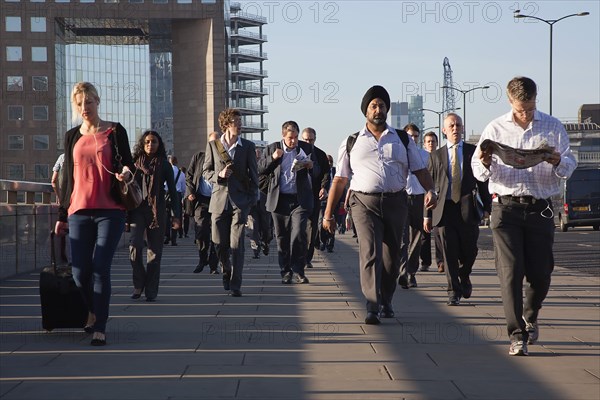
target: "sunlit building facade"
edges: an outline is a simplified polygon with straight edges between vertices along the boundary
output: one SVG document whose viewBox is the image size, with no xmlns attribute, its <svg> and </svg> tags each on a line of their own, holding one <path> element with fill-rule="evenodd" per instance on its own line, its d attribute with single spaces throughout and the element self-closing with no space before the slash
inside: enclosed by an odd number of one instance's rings
<svg viewBox="0 0 600 400">
<path fill-rule="evenodd" d="M 233 84 L 249 79 L 252 86 L 262 88 L 262 79 L 267 76 L 262 67 L 262 45 L 266 40 L 261 32 L 266 21 L 256 16 L 250 25 L 231 22 L 241 14 L 245 22 L 253 17 L 243 13 L 239 4 L 221 0 L 1 0 L 0 45 L 4 56 L 0 59 L 2 86 L 0 93 L 0 178 L 33 181 L 49 181 L 56 158 L 62 151 L 64 132 L 78 123 L 72 116 L 69 95 L 73 84 L 79 81 L 90 81 L 97 87 L 101 98 L 100 118 L 120 122 L 127 130 L 132 148 L 143 131 L 152 128 L 160 133 L 169 152 L 178 156 L 181 165 L 186 165 L 194 153 L 205 148 L 207 134 L 218 129 L 218 113 L 227 106 L 251 106 L 245 112 L 245 121 L 255 129 L 243 128 L 249 135 L 258 134 L 260 139 L 266 127 L 263 122 L 262 91 L 239 96 L 233 92 Z M 235 58 L 231 51 L 249 43 L 258 46 L 257 66 L 241 79 L 235 75 L 245 70 L 238 65 L 249 60 Z"/>
</svg>

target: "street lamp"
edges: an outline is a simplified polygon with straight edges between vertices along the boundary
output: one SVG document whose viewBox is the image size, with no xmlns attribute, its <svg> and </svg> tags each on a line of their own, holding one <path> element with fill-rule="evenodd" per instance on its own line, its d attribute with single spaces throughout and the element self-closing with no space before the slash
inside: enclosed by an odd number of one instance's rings
<svg viewBox="0 0 600 400">
<path fill-rule="evenodd" d="M 465 143 L 467 140 L 466 119 L 466 94 L 472 91 L 479 89 L 487 89 L 490 87 L 486 85 L 486 86 L 475 87 L 468 90 L 464 90 L 450 86 L 442 86 L 442 89 L 449 89 L 458 91 L 462 93 L 463 97 L 463 125 L 464 139 Z"/>
<path fill-rule="evenodd" d="M 553 52 L 553 25 L 560 21 L 570 17 L 581 16 L 585 16 L 589 15 L 589 12 L 583 12 L 567 15 L 562 17 L 558 19 L 550 20 L 543 19 L 535 16 L 520 14 L 520 10 L 514 10 L 514 18 L 528 18 L 540 21 L 545 23 L 549 25 L 550 29 L 550 48 L 549 53 L 550 57 L 549 66 L 549 114 L 552 115 L 552 90 Z"/>
<path fill-rule="evenodd" d="M 435 113 L 438 115 L 438 127 L 437 125 L 438 131 L 438 135 L 440 138 L 440 142 L 441 140 L 441 135 L 442 121 L 441 116 L 445 113 L 452 111 L 458 110 L 462 109 L 460 107 L 456 108 L 442 111 L 438 111 L 426 108 L 422 108 L 418 110 L 421 111 L 427 111 Z M 432 127 L 435 128 L 437 127 Z"/>
</svg>

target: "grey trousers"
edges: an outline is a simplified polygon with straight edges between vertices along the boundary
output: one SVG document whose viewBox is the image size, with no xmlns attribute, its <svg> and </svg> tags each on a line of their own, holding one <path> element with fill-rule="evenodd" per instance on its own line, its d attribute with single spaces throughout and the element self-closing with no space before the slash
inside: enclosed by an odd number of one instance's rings
<svg viewBox="0 0 600 400">
<path fill-rule="evenodd" d="M 223 269 L 223 281 L 229 280 L 231 290 L 240 290 L 242 283 L 242 277 L 244 261 L 244 244 L 245 226 L 248 214 L 248 210 L 242 210 L 229 204 L 229 208 L 218 215 L 217 213 L 212 214 L 212 240 L 215 245 L 216 252 Z"/>
<path fill-rule="evenodd" d="M 514 203 L 502 204 L 494 202 L 490 223 L 495 251 L 495 260 L 497 273 L 500 280 L 502 299 L 506 320 L 508 334 L 511 340 L 527 340 L 528 336 L 523 318 L 530 322 L 536 322 L 539 311 L 550 287 L 551 275 L 554 267 L 553 248 L 555 227 L 553 219 L 544 218 L 541 213 L 546 207 L 546 203 L 542 201 L 532 205 Z M 523 277 L 528 283 L 525 292 L 525 306 L 523 302 Z"/>
<path fill-rule="evenodd" d="M 131 229 L 129 250 L 131 263 L 133 271 L 133 283 L 135 289 L 142 289 L 145 293 L 146 297 L 155 298 L 158 293 L 160 277 L 160 269 L 163 247 L 164 232 L 165 228 L 162 224 L 166 221 L 165 214 L 166 214 L 164 202 L 157 205 L 157 218 L 159 226 L 153 229 L 148 228 L 152 221 L 153 217 L 151 208 L 145 200 L 139 207 L 130 212 L 130 223 Z M 147 265 L 144 267 L 142 252 L 144 247 L 144 233 L 146 233 L 147 251 Z"/>
<path fill-rule="evenodd" d="M 393 296 L 397 286 L 400 264 L 400 249 L 407 212 L 407 196 L 405 191 L 392 194 L 369 195 L 353 191 L 350 200 L 352 216 L 357 232 L 359 247 L 359 265 L 361 288 L 366 300 L 367 312 L 379 312 L 380 305 L 391 304 Z"/>
</svg>

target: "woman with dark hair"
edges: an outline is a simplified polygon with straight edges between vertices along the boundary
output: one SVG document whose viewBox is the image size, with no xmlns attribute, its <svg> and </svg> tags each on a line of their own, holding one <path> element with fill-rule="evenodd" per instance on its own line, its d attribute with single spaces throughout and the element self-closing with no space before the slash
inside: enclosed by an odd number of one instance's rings
<svg viewBox="0 0 600 400">
<path fill-rule="evenodd" d="M 65 156 L 59 188 L 60 205 L 55 230 L 56 235 L 64 235 L 68 232 L 71 251 L 73 278 L 80 289 L 89 314 L 84 330 L 92 334 L 91 346 L 102 346 L 106 344 L 105 330 L 108 317 L 111 292 L 111 264 L 125 225 L 126 212 L 118 191 L 118 181 L 129 180 L 133 166 L 127 132 L 120 123 L 102 120 L 98 113 L 100 98 L 97 90 L 90 82 L 79 82 L 73 86 L 70 98 L 73 112 L 73 120 L 82 122 L 66 132 L 64 140 Z"/>
<path fill-rule="evenodd" d="M 143 200 L 140 206 L 130 212 L 129 219 L 131 231 L 130 242 L 130 260 L 133 271 L 134 292 L 131 296 L 132 299 L 139 299 L 144 291 L 147 302 L 154 302 L 158 293 L 160 274 L 160 265 L 163 248 L 163 235 L 165 230 L 166 216 L 165 192 L 164 185 L 166 181 L 171 198 L 178 198 L 174 180 L 173 169 L 167 159 L 165 147 L 161 137 L 157 132 L 149 130 L 143 133 L 134 148 L 133 158 L 136 169 L 135 178 L 142 189 Z M 144 245 L 144 232 L 147 239 L 147 266 L 144 268 L 142 253 Z M 173 228 L 178 229 L 180 225 L 179 218 L 173 217 Z M 174 211 L 180 213 L 181 203 L 173 202 Z"/>
</svg>

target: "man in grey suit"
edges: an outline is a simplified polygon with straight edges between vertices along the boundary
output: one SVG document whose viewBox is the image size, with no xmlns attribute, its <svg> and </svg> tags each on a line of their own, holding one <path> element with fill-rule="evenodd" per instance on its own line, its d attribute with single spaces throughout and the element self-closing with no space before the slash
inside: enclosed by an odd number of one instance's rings
<svg viewBox="0 0 600 400">
<path fill-rule="evenodd" d="M 231 290 L 230 294 L 235 297 L 241 297 L 242 272 L 244 257 L 244 229 L 249 212 L 256 202 L 258 191 L 258 179 L 256 155 L 254 143 L 239 136 L 241 129 L 241 115 L 239 111 L 234 109 L 226 109 L 219 114 L 219 124 L 223 134 L 219 139 L 208 142 L 203 170 L 203 175 L 206 180 L 212 183 L 212 193 L 209 208 L 212 218 L 212 240 L 215 244 L 217 255 L 223 269 L 223 285 L 225 290 Z"/>
<path fill-rule="evenodd" d="M 269 183 L 266 204 L 266 208 L 271 214 L 273 219 L 278 251 L 279 266 L 283 284 L 290 284 L 294 275 L 297 283 L 309 283 L 304 273 L 306 261 L 307 243 L 307 220 L 313 209 L 314 203 L 312 185 L 312 173 L 313 163 L 308 156 L 311 152 L 311 148 L 307 143 L 298 141 L 299 127 L 295 121 L 286 121 L 282 127 L 282 140 L 271 144 L 266 148 L 259 162 L 259 173 L 268 177 Z"/>
<path fill-rule="evenodd" d="M 470 280 L 470 274 L 478 253 L 477 242 L 479 234 L 479 224 L 481 219 L 475 206 L 474 189 L 478 190 L 485 210 L 489 212 L 491 208 L 491 198 L 486 183 L 478 181 L 474 178 L 471 166 L 471 159 L 475 150 L 475 145 L 462 142 L 462 120 L 457 114 L 451 113 L 445 117 L 443 131 L 449 141 L 446 145 L 431 153 L 428 168 L 434 181 L 435 189 L 439 196 L 440 202 L 433 212 L 429 211 L 424 220 L 424 228 L 427 232 L 431 232 L 433 226 L 437 226 L 443 247 L 443 254 L 448 285 L 447 289 L 449 297 L 447 304 L 451 306 L 458 306 L 461 298 L 470 298 L 472 291 L 472 284 Z"/>
</svg>

